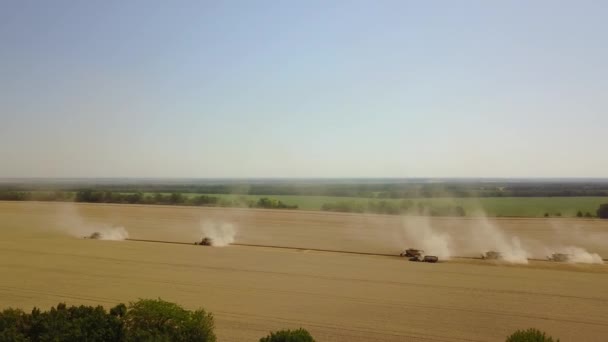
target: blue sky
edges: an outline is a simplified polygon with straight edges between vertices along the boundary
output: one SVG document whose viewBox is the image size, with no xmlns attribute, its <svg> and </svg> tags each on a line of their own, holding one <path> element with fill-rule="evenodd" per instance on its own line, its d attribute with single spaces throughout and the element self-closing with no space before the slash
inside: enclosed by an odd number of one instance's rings
<svg viewBox="0 0 608 342">
<path fill-rule="evenodd" d="M 103 1 L 4 1 L 0 3 L 0 177 L 30 176 L 41 177 L 608 177 L 607 131 L 608 125 L 608 1 Z"/>
</svg>

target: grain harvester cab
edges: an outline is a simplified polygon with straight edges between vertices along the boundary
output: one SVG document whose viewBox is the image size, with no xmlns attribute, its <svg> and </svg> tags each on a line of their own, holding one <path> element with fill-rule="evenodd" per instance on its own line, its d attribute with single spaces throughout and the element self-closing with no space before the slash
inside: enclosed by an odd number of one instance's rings
<svg viewBox="0 0 608 342">
<path fill-rule="evenodd" d="M 95 232 L 90 235 L 88 236 L 83 237 L 86 239 L 101 239 L 102 236 L 101 235 L 99 232 Z"/>
<path fill-rule="evenodd" d="M 201 241 L 199 242 L 195 242 L 195 245 L 208 246 L 212 246 L 213 244 L 213 240 L 211 238 L 207 237 L 203 237 Z"/>
<path fill-rule="evenodd" d="M 484 254 L 482 254 L 482 259 L 495 260 L 503 259 L 502 258 L 502 254 L 499 252 L 493 251 L 489 251 Z"/>
<path fill-rule="evenodd" d="M 414 248 L 410 248 L 400 253 L 400 256 L 405 257 L 413 258 L 414 257 L 421 257 L 424 252 L 423 250 L 413 249 Z"/>
<path fill-rule="evenodd" d="M 561 262 L 566 262 L 570 260 L 571 258 L 569 254 L 557 253 L 555 253 L 548 257 L 548 260 L 552 261 Z"/>
</svg>

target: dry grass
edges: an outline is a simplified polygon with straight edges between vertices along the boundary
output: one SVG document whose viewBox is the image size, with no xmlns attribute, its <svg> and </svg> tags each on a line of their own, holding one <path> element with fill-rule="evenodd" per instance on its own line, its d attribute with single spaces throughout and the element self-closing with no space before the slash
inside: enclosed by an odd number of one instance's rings
<svg viewBox="0 0 608 342">
<path fill-rule="evenodd" d="M 509 266 L 463 259 L 433 265 L 407 262 L 400 258 L 232 246 L 220 248 L 134 242 L 83 240 L 68 236 L 60 229 L 76 222 L 71 216 L 80 215 L 82 224 L 106 223 L 124 225 L 133 238 L 194 242 L 200 238 L 199 225 L 201 220 L 234 223 L 238 229 L 237 242 L 389 253 L 398 252 L 404 242 L 400 235 L 404 220 L 396 217 L 300 212 L 104 205 L 81 205 L 69 207 L 51 203 L 0 203 L 0 304 L 28 309 L 35 305 L 46 307 L 60 302 L 111 305 L 140 298 L 161 297 L 192 308 L 202 306 L 216 314 L 218 338 L 223 341 L 255 341 L 272 329 L 305 327 L 320 341 L 501 341 L 515 329 L 536 327 L 567 341 L 605 341 L 608 334 L 608 265 L 571 265 L 535 262 L 527 266 Z M 509 234 L 516 234 L 532 246 L 539 243 L 558 243 L 561 238 L 573 239 L 567 232 L 578 224 L 585 236 L 603 237 L 608 231 L 608 223 L 599 221 L 525 219 L 491 220 Z M 463 232 L 475 221 L 434 219 L 429 223 L 441 231 Z M 577 244 L 607 256 L 606 242 L 581 237 Z"/>
</svg>

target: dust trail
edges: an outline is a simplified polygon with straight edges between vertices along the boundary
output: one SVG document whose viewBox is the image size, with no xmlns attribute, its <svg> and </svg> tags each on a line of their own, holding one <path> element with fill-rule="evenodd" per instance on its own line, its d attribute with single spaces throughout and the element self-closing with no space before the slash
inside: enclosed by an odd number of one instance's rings
<svg viewBox="0 0 608 342">
<path fill-rule="evenodd" d="M 593 264 L 604 264 L 602 257 L 596 253 L 589 253 L 586 249 L 576 246 L 562 246 L 564 245 L 552 248 L 545 246 L 545 250 L 548 260 L 554 253 L 561 254 L 565 254 L 568 259 L 562 260 L 570 263 Z"/>
<path fill-rule="evenodd" d="M 129 235 L 127 231 L 124 227 L 120 226 L 101 226 L 94 230 L 100 234 L 99 240 L 113 240 L 118 241 L 128 239 Z"/>
<path fill-rule="evenodd" d="M 407 242 L 411 248 L 423 249 L 425 251 L 424 255 L 433 255 L 443 259 L 449 259 L 451 255 L 450 249 L 451 239 L 449 234 L 434 230 L 430 223 L 429 218 L 425 216 L 405 216 L 404 218 L 403 229 Z"/>
<path fill-rule="evenodd" d="M 202 236 L 205 237 L 211 238 L 213 242 L 213 246 L 217 246 L 219 247 L 226 246 L 234 242 L 236 234 L 236 229 L 234 225 L 230 223 L 207 220 L 202 220 L 200 224 Z"/>
<path fill-rule="evenodd" d="M 127 231 L 123 226 L 119 226 L 106 223 L 94 222 L 87 221 L 80 215 L 76 206 L 72 204 L 66 204 L 60 206 L 56 213 L 55 224 L 56 229 L 65 234 L 75 237 L 81 238 L 90 236 L 95 232 L 99 233 L 99 239 L 104 240 L 115 240 L 115 241 L 128 239 L 129 235 Z"/>
<path fill-rule="evenodd" d="M 498 226 L 489 221 L 483 212 L 478 212 L 475 219 L 467 231 L 468 237 L 463 243 L 464 249 L 473 250 L 477 253 L 482 254 L 488 251 L 495 251 L 501 254 L 501 260 L 508 263 L 527 264 L 530 256 L 529 252 L 523 247 L 519 237 L 515 236 L 508 237 Z"/>
<path fill-rule="evenodd" d="M 440 229 L 432 226 L 432 218 L 428 216 L 415 216 L 407 215 L 403 217 L 403 238 L 409 247 L 423 249 L 427 255 L 435 255 L 443 259 L 456 255 L 461 256 L 479 256 L 489 251 L 500 252 L 502 262 L 522 264 L 527 264 L 530 254 L 524 247 L 518 236 L 508 236 L 498 226 L 487 219 L 485 213 L 479 209 L 474 215 L 475 219 L 470 220 L 464 229 L 457 229 L 462 219 L 442 218 L 441 224 L 451 226 Z"/>
<path fill-rule="evenodd" d="M 569 261 L 575 263 L 602 264 L 604 263 L 600 254 L 588 252 L 585 248 L 579 247 L 582 244 L 591 248 L 603 246 L 608 243 L 608 233 L 600 232 L 586 231 L 584 222 L 573 224 L 569 221 L 564 222 L 560 220 L 552 220 L 551 224 L 554 230 L 557 243 L 552 246 L 553 253 L 557 252 L 569 255 Z"/>
<path fill-rule="evenodd" d="M 564 253 L 569 255 L 569 261 L 575 263 L 599 264 L 603 264 L 604 262 L 599 254 L 595 253 L 588 253 L 585 249 L 578 247 L 570 246 L 563 248 Z"/>
</svg>

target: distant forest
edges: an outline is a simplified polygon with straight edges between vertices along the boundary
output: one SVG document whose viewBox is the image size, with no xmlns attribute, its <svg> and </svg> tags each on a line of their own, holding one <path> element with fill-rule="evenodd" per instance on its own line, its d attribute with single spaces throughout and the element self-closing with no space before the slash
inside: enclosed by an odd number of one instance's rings
<svg viewBox="0 0 608 342">
<path fill-rule="evenodd" d="M 385 179 L 369 180 L 303 180 L 299 179 L 271 180 L 145 180 L 113 179 L 89 180 L 0 180 L 0 191 L 71 191 L 76 192 L 85 190 L 108 191 L 127 193 L 145 192 L 162 193 L 232 194 L 243 195 L 293 195 L 351 197 L 391 199 L 454 197 L 539 197 L 608 196 L 608 179 L 588 180 L 495 180 L 491 181 L 475 180 L 448 180 L 444 181 L 428 179 L 412 180 Z"/>
</svg>

